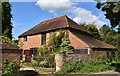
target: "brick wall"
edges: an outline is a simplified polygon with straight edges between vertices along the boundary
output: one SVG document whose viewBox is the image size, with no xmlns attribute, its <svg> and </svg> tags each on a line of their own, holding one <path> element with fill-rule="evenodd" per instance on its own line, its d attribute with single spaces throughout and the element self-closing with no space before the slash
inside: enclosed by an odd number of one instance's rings
<svg viewBox="0 0 120 76">
<path fill-rule="evenodd" d="M 1 50 L 3 51 L 2 54 L 2 65 L 3 67 L 3 63 L 4 59 L 8 59 L 11 63 L 11 61 L 15 61 L 19 66 L 20 62 L 20 55 L 21 55 L 19 51 L 20 50 Z"/>
<path fill-rule="evenodd" d="M 86 54 L 76 53 L 74 52 L 73 54 L 69 54 L 65 56 L 64 57 L 64 62 L 76 60 L 78 59 L 83 61 L 86 62 L 91 59 L 97 58 L 99 56 L 104 56 L 102 55 L 106 56 L 106 51 L 92 51 L 91 49 L 91 54 Z"/>
<path fill-rule="evenodd" d="M 19 43 L 22 49 L 25 50 L 30 50 L 30 48 L 37 48 L 41 47 L 41 34 L 39 34 L 37 35 L 28 36 L 27 38 L 27 41 L 24 41 L 24 37 L 19 38 Z M 48 42 L 50 37 L 50 33 L 46 33 L 46 42 Z"/>
<path fill-rule="evenodd" d="M 71 32 L 72 31 L 68 31 L 69 33 L 69 38 L 71 42 L 71 43 L 74 47 L 75 48 L 88 48 L 89 46 L 79 38 L 74 34 L 72 33 L 74 30 Z M 79 32 L 79 34 L 80 34 L 80 33 Z"/>
<path fill-rule="evenodd" d="M 24 37 L 19 38 L 19 43 L 22 49 L 25 50 L 30 50 L 30 48 L 34 48 L 42 46 L 41 45 L 41 35 L 39 33 L 38 35 L 34 35 L 30 36 L 27 37 L 27 41 L 24 41 Z"/>
<path fill-rule="evenodd" d="M 76 54 L 72 53 L 74 54 L 69 54 L 65 56 L 64 57 L 64 62 L 66 62 L 76 60 L 81 60 L 85 62 L 89 60 L 90 58 L 91 60 L 91 56 L 87 54 L 82 54 L 84 55 L 80 54 Z"/>
</svg>

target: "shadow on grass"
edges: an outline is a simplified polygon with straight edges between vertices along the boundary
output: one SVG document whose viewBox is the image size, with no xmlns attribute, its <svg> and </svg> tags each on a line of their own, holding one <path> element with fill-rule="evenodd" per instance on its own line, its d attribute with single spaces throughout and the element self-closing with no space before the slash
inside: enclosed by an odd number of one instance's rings
<svg viewBox="0 0 120 76">
<path fill-rule="evenodd" d="M 38 74 L 39 73 L 33 70 L 22 70 L 21 72 L 20 70 L 20 75 L 25 76 L 37 76 Z"/>
</svg>

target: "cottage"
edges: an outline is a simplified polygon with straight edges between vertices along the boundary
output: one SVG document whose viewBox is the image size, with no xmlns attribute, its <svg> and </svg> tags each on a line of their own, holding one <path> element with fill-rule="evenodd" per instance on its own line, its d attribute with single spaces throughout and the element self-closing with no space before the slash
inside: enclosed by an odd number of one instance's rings
<svg viewBox="0 0 120 76">
<path fill-rule="evenodd" d="M 19 47 L 12 45 L 11 44 L 0 41 L 0 53 L 1 51 L 0 55 L 1 57 L 0 62 L 1 60 L 0 65 L 0 69 L 2 69 L 4 59 L 8 59 L 10 61 L 15 61 L 19 66 L 20 61 L 20 57 L 21 53 L 19 49 Z"/>
<path fill-rule="evenodd" d="M 43 44 L 47 44 L 52 33 L 60 29 L 63 29 L 67 31 L 69 35 L 69 40 L 70 38 L 71 43 L 74 47 L 75 48 L 73 57 L 78 57 L 82 55 L 89 55 L 91 58 L 94 57 L 105 54 L 106 51 L 109 51 L 115 49 L 115 47 L 101 41 L 97 39 L 92 35 L 83 27 L 79 25 L 71 19 L 65 15 L 66 16 L 60 16 L 62 17 L 55 18 L 41 22 L 41 23 L 28 30 L 19 36 L 19 42 L 21 46 L 21 47 L 23 50 L 22 55 L 23 53 L 23 60 L 28 61 L 30 61 L 32 56 L 36 56 L 37 48 L 41 47 Z"/>
</svg>

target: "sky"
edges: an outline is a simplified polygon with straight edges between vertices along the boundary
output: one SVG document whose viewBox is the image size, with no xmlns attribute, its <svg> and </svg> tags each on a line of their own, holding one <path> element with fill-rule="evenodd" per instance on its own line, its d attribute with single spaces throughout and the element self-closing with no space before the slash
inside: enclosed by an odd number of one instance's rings
<svg viewBox="0 0 120 76">
<path fill-rule="evenodd" d="M 12 23 L 13 23 L 13 27 L 14 27 L 12 31 L 14 33 L 12 33 L 14 38 L 17 39 L 19 35 L 33 27 L 43 21 L 46 20 L 53 18 L 55 18 L 61 16 L 66 15 L 70 18 L 72 19 L 79 24 L 84 24 L 82 23 L 89 24 L 93 24 L 93 23 L 95 24 L 97 28 L 99 28 L 104 24 L 109 24 L 109 21 L 105 18 L 104 14 L 105 13 L 95 7 L 96 6 L 96 2 L 74 2 L 70 0 L 36 0 L 36 2 L 13 2 L 10 0 L 10 2 L 12 6 L 12 10 L 11 12 L 13 16 Z"/>
</svg>

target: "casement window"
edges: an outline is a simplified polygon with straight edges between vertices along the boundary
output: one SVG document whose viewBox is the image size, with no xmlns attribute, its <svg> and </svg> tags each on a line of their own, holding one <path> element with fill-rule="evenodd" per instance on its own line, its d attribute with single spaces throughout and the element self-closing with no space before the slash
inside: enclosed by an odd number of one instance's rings
<svg viewBox="0 0 120 76">
<path fill-rule="evenodd" d="M 24 39 L 24 41 L 27 41 L 28 40 L 28 36 L 25 36 Z"/>
<path fill-rule="evenodd" d="M 42 33 L 41 36 L 41 45 L 47 44 L 46 43 L 46 33 Z"/>
<path fill-rule="evenodd" d="M 81 54 L 89 54 L 88 49 L 89 48 L 77 48 L 73 50 L 76 51 L 74 52 Z"/>
</svg>

